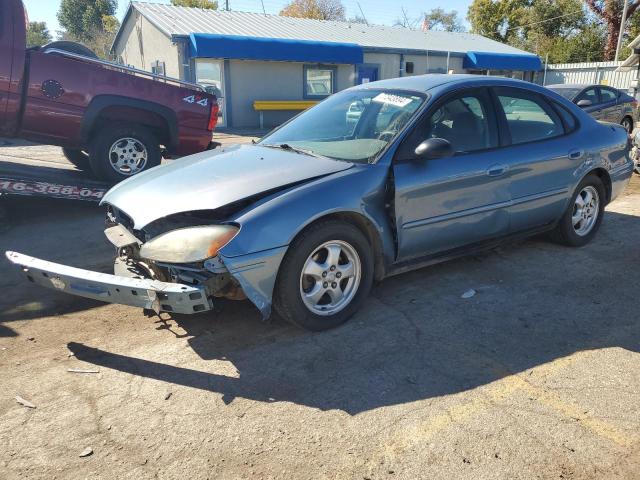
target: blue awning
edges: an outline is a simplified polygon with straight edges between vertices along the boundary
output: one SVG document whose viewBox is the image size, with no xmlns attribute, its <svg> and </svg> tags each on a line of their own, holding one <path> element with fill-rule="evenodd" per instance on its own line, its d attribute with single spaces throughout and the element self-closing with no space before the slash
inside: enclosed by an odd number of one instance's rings
<svg viewBox="0 0 640 480">
<path fill-rule="evenodd" d="M 244 36 L 191 33 L 191 57 L 281 61 L 330 63 L 341 64 L 358 64 L 363 63 L 363 52 L 362 47 L 356 44 L 286 39 L 250 37 Z"/>
<path fill-rule="evenodd" d="M 467 52 L 463 62 L 463 68 L 468 69 L 493 70 L 530 71 L 538 71 L 542 69 L 542 63 L 539 57 L 531 54 L 513 54 L 482 52 Z"/>
</svg>

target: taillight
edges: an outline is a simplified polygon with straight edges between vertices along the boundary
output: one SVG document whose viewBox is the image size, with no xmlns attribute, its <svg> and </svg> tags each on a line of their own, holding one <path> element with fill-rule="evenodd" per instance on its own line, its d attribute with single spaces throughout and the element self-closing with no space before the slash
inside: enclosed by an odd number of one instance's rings
<svg viewBox="0 0 640 480">
<path fill-rule="evenodd" d="M 211 104 L 210 111 L 210 115 L 207 128 L 209 131 L 213 131 L 215 129 L 218 119 L 219 110 L 219 106 L 217 102 L 212 102 Z"/>
</svg>

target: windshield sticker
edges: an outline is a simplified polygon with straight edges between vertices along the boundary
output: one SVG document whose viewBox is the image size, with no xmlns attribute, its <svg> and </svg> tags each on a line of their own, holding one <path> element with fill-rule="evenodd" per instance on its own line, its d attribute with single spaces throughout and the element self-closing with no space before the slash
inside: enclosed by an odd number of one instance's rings
<svg viewBox="0 0 640 480">
<path fill-rule="evenodd" d="M 402 108 L 406 106 L 412 102 L 411 98 L 404 97 L 402 96 L 385 93 L 381 93 L 372 99 L 374 101 L 380 103 L 393 105 L 397 107 Z"/>
</svg>

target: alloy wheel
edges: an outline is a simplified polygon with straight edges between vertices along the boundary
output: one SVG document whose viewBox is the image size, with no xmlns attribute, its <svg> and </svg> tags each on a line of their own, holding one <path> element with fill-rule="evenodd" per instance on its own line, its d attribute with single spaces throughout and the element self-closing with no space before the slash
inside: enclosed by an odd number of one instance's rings
<svg viewBox="0 0 640 480">
<path fill-rule="evenodd" d="M 596 224 L 599 214 L 600 201 L 597 189 L 590 185 L 584 187 L 576 197 L 574 203 L 572 215 L 572 223 L 575 233 L 580 236 L 585 236 L 589 234 Z"/>
<path fill-rule="evenodd" d="M 340 240 L 333 240 L 324 243 L 315 249 L 309 256 L 304 264 L 300 278 L 300 294 L 304 304 L 312 313 L 323 316 L 334 315 L 346 308 L 356 295 L 361 280 L 362 272 L 361 261 L 355 248 L 348 243 Z"/>
<path fill-rule="evenodd" d="M 109 158 L 110 164 L 115 171 L 122 175 L 129 176 L 135 175 L 144 169 L 147 163 L 148 154 L 145 145 L 137 139 L 128 137 L 119 139 L 113 143 L 109 151 Z"/>
</svg>

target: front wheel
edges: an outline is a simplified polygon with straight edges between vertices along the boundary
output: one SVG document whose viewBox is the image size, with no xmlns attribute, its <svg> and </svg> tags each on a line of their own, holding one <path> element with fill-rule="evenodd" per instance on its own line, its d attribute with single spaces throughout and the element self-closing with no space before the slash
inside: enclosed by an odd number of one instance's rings
<svg viewBox="0 0 640 480">
<path fill-rule="evenodd" d="M 595 235 L 601 224 L 604 212 L 606 197 L 604 185 L 598 175 L 590 174 L 578 186 L 566 211 L 552 234 L 552 238 L 559 243 L 569 246 L 583 246 L 590 242 Z"/>
<path fill-rule="evenodd" d="M 90 141 L 89 161 L 92 171 L 101 179 L 113 182 L 118 182 L 150 168 L 159 165 L 161 160 L 161 152 L 159 142 L 153 133 L 146 127 L 134 124 L 102 128 Z"/>
<path fill-rule="evenodd" d="M 335 327 L 347 321 L 360 307 L 370 292 L 373 283 L 374 263 L 371 245 L 365 235 L 354 225 L 345 222 L 329 220 L 317 223 L 307 229 L 292 243 L 279 271 L 274 300 L 274 308 L 286 320 L 308 330 L 321 331 Z"/>
</svg>

